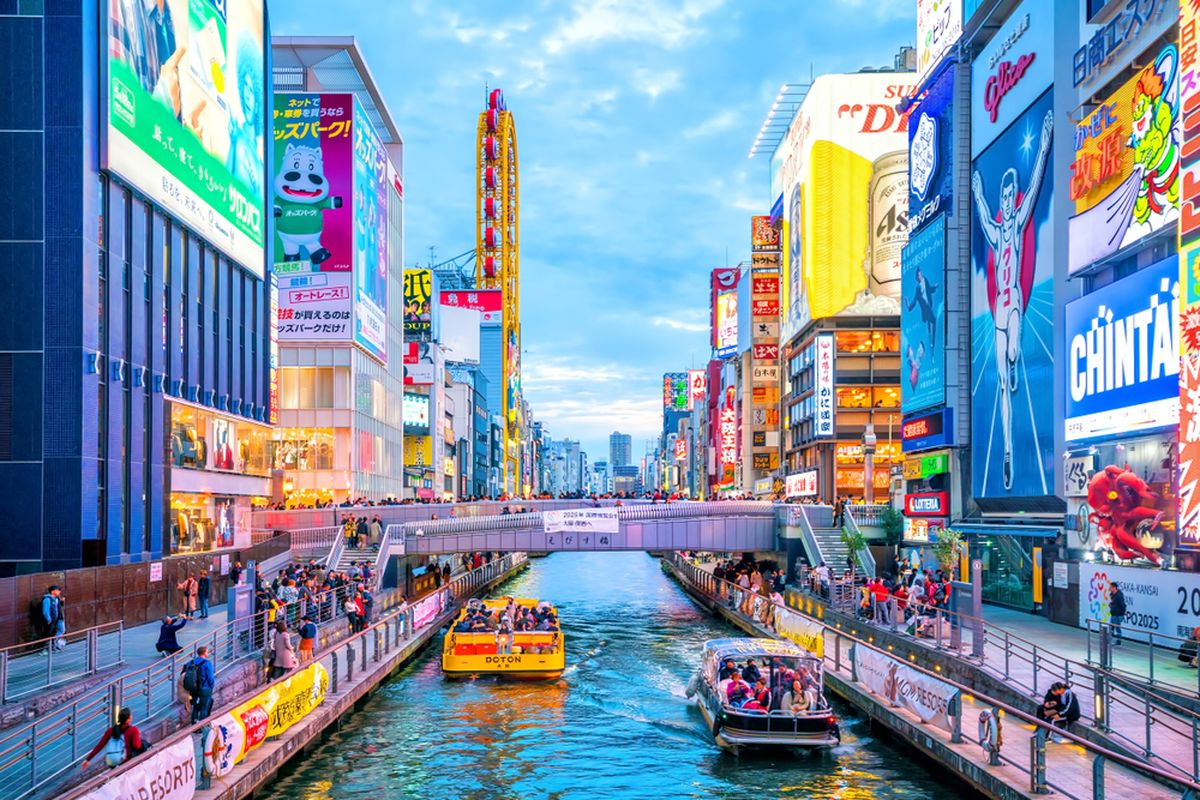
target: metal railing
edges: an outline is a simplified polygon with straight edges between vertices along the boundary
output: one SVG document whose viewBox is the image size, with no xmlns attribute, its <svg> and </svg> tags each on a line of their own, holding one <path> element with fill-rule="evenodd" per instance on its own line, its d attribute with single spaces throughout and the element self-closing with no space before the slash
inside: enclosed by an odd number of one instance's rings
<svg viewBox="0 0 1200 800">
<path fill-rule="evenodd" d="M 892 507 L 885 504 L 848 504 L 845 506 L 847 518 L 851 519 L 859 526 L 877 526 L 881 525 L 879 517 L 884 510 Z"/>
<path fill-rule="evenodd" d="M 1087 644 L 1087 663 L 1136 680 L 1163 687 L 1191 698 L 1200 698 L 1200 668 L 1191 675 L 1194 688 L 1179 681 L 1167 681 L 1163 676 L 1167 666 L 1177 666 L 1185 660 L 1196 660 L 1200 644 L 1194 639 L 1187 639 L 1126 625 L 1119 626 L 1121 636 L 1114 635 L 1114 625 L 1090 618 L 1086 622 Z M 1113 665 L 1114 647 L 1120 641 L 1121 653 L 1139 662 L 1144 658 L 1146 666 L 1145 673 Z M 1137 639 L 1144 636 L 1145 641 Z"/>
<path fill-rule="evenodd" d="M 8 702 L 124 664 L 124 622 L 118 621 L 0 649 L 0 703 Z"/>
<path fill-rule="evenodd" d="M 351 634 L 317 651 L 312 661 L 323 663 L 329 674 L 328 695 L 337 695 L 349 688 L 356 674 L 365 674 L 371 667 L 389 659 L 395 651 L 401 650 L 413 640 L 417 633 L 439 624 L 457 609 L 459 601 L 472 595 L 511 572 L 527 560 L 524 553 L 512 553 L 456 578 L 427 597 L 440 596 L 439 611 L 423 625 L 415 625 L 416 604 L 405 604 L 371 623 L 360 632 Z M 63 799 L 80 798 L 97 789 L 137 765 L 143 756 L 131 760 L 112 770 L 106 771 L 67 791 L 58 793 Z M 155 751 L 160 751 L 207 729 L 211 722 L 203 721 L 185 726 L 155 745 Z M 246 700 L 244 696 L 210 712 L 209 720 L 218 718 Z M 198 781 L 206 781 L 198 768 L 195 777 Z M 253 692 L 261 691 L 262 686 L 255 686 Z M 197 788 L 208 788 L 206 784 L 200 783 Z"/>
<path fill-rule="evenodd" d="M 820 506 L 794 505 L 778 505 L 776 509 L 776 519 L 777 525 L 797 528 L 801 533 L 801 538 L 809 559 L 816 564 L 829 561 L 821 547 L 809 514 L 810 508 L 823 522 L 825 516 L 821 509 L 828 511 L 828 525 L 832 526 L 832 509 Z"/>
<path fill-rule="evenodd" d="M 326 570 L 335 568 L 340 562 L 343 554 L 346 548 L 346 537 L 340 533 L 332 542 L 323 563 Z"/>
<path fill-rule="evenodd" d="M 977 702 L 1000 710 L 1024 724 L 1035 726 L 1036 732 L 1030 740 L 1029 758 L 1010 758 L 999 744 L 993 754 L 992 766 L 1002 762 L 1020 769 L 1029 779 L 1032 793 L 1041 794 L 1051 790 L 1075 800 L 1104 800 L 1107 783 L 1106 762 L 1113 762 L 1147 775 L 1179 792 L 1184 797 L 1195 797 L 1200 791 L 1200 764 L 1190 764 L 1184 768 L 1155 765 L 1101 746 L 1069 730 L 1054 727 L 1022 710 L 986 695 L 939 672 L 908 660 L 907 666 L 969 695 Z M 769 598 L 760 596 L 753 598 L 765 611 L 758 613 L 758 605 L 747 615 L 742 611 L 744 598 L 739 586 L 720 579 L 674 552 L 670 559 L 678 574 L 695 588 L 716 600 L 726 602 L 730 610 L 774 630 L 781 615 L 796 615 L 809 624 L 819 626 L 825 638 L 824 662 L 841 675 L 849 668 L 847 643 L 873 650 L 890 658 L 898 658 L 894 654 L 862 637 L 783 605 L 772 603 Z M 1049 781 L 1046 754 L 1046 738 L 1053 733 L 1084 749 L 1091 762 L 1092 785 L 1090 794 L 1081 795 L 1070 785 L 1060 785 Z M 1200 752 L 1193 748 L 1193 761 L 1200 758 Z M 951 743 L 961 731 L 951 732 Z M 832 637 L 834 641 L 831 649 L 828 641 Z M 1147 731 L 1153 723 L 1146 722 Z"/>
<path fill-rule="evenodd" d="M 870 550 L 869 544 L 864 544 L 864 546 L 854 554 L 861 570 L 869 577 L 875 577 L 877 568 L 873 553 Z M 851 506 L 847 506 L 847 512 L 843 515 L 845 528 L 854 533 L 862 533 L 854 515 L 850 510 Z"/>
<path fill-rule="evenodd" d="M 1079 695 L 1084 719 L 1107 738 L 1148 759 L 1157 759 L 1163 768 L 1200 781 L 1200 715 L 1141 683 L 1141 676 L 1131 673 L 1117 674 L 1102 667 L 1062 656 L 1054 648 L 1036 643 L 978 617 L 915 601 L 890 597 L 884 605 L 868 594 L 863 624 L 883 629 L 968 661 L 1033 700 L 1039 700 L 1056 680 L 1074 684 Z M 838 591 L 838 587 L 849 582 L 835 578 L 831 583 L 832 607 L 845 613 L 859 614 L 863 587 L 851 584 L 848 591 Z M 1163 754 L 1170 751 L 1190 754 L 1184 763 L 1163 760 Z"/>
<path fill-rule="evenodd" d="M 13 798 L 22 797 L 51 781 L 82 758 L 115 717 L 116 709 L 130 707 L 136 720 L 144 722 L 176 705 L 182 668 L 200 646 L 207 646 L 217 675 L 247 658 L 257 656 L 268 639 L 270 611 L 263 611 L 230 622 L 195 641 L 176 653 L 141 669 L 119 675 L 28 723 L 0 732 L 0 797 Z M 322 593 L 312 601 L 300 600 L 276 611 L 292 622 L 306 613 L 312 613 L 319 626 L 344 615 L 343 602 L 350 586 Z M 400 601 L 398 592 L 385 592 L 376 597 L 375 609 L 388 609 Z"/>
</svg>

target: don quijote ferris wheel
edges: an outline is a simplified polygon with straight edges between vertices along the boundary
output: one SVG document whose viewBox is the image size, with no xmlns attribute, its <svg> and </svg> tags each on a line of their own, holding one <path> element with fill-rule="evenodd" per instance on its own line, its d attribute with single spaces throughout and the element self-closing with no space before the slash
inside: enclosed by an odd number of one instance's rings
<svg viewBox="0 0 1200 800">
<path fill-rule="evenodd" d="M 476 188 L 476 287 L 482 289 L 502 290 L 502 360 L 504 464 L 504 490 L 513 495 L 524 494 L 521 476 L 522 429 L 520 304 L 519 299 L 519 200 L 518 155 L 514 120 L 500 89 L 492 89 L 487 94 L 486 108 L 479 116 L 477 127 Z"/>
</svg>

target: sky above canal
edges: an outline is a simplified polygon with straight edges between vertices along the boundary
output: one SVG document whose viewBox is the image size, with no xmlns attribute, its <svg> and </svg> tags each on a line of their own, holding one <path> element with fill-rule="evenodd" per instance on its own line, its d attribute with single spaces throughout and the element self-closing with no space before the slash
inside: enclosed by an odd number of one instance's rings
<svg viewBox="0 0 1200 800">
<path fill-rule="evenodd" d="M 810 75 L 889 65 L 898 46 L 915 44 L 915 3 L 910 0 L 588 0 L 496 3 L 354 0 L 290 0 L 270 5 L 274 35 L 354 35 L 405 140 L 405 266 L 412 266 L 448 258 L 473 248 L 474 135 L 477 116 L 484 106 L 485 86 L 502 88 L 516 122 L 520 161 L 523 370 L 525 394 L 552 437 L 580 439 L 591 460 L 607 459 L 607 435 L 615 428 L 633 434 L 635 459 L 661 428 L 661 373 L 705 365 L 709 354 L 707 278 L 709 269 L 736 264 L 749 254 L 749 216 L 769 210 L 766 155 L 747 160 L 747 153 L 782 83 L 806 81 Z"/>
</svg>

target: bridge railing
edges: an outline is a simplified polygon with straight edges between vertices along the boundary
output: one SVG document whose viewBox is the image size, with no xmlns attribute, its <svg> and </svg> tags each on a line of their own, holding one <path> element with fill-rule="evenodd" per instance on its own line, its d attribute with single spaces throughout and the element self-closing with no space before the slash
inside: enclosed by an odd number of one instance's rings
<svg viewBox="0 0 1200 800">
<path fill-rule="evenodd" d="M 880 516 L 886 508 L 890 508 L 890 506 L 883 504 L 846 504 L 846 515 L 860 526 L 880 526 Z"/>
<path fill-rule="evenodd" d="M 948 676 L 911 662 L 906 665 L 926 676 L 955 688 L 979 702 L 1000 710 L 1017 723 L 1035 727 L 1028 756 L 1010 757 L 998 739 L 991 766 L 999 766 L 1001 762 L 1017 768 L 1027 775 L 1033 794 L 1046 794 L 1050 789 L 1076 800 L 1104 797 L 1109 774 L 1105 769 L 1105 763 L 1110 761 L 1151 776 L 1156 780 L 1176 790 L 1181 797 L 1196 796 L 1200 789 L 1200 769 L 1195 756 L 1186 764 L 1164 764 L 1161 758 L 1152 763 L 1101 746 L 1068 729 L 1058 728 L 1000 700 L 986 696 L 975 688 L 959 683 Z M 870 649 L 889 658 L 897 657 L 868 635 L 858 636 L 856 631 L 847 631 L 760 596 L 746 596 L 738 585 L 717 578 L 709 571 L 691 562 L 674 552 L 669 559 L 682 580 L 753 621 L 777 629 L 780 617 L 798 617 L 808 625 L 818 626 L 826 643 L 833 637 L 834 647 L 825 646 L 823 659 L 827 666 L 843 674 L 853 668 L 847 662 L 848 642 L 855 647 Z M 1046 741 L 1051 734 L 1056 734 L 1083 748 L 1086 757 L 1092 760 L 1092 786 L 1086 795 L 1078 794 L 1079 787 L 1056 785 L 1047 776 Z M 1149 732 L 1152 723 L 1147 719 L 1146 727 Z M 1153 754 L 1147 751 L 1146 760 Z"/>
</svg>

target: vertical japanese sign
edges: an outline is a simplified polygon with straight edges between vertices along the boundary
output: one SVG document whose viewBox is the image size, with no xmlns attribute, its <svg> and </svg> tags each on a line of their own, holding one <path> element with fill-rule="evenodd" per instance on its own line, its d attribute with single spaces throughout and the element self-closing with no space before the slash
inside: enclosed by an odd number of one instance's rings
<svg viewBox="0 0 1200 800">
<path fill-rule="evenodd" d="M 815 382 L 816 414 L 814 421 L 814 435 L 820 437 L 833 436 L 835 431 L 834 410 L 834 359 L 835 341 L 833 333 L 822 333 L 817 335 L 815 343 L 815 362 L 816 378 Z"/>
<path fill-rule="evenodd" d="M 691 406 L 691 396 L 689 380 L 689 373 L 665 373 L 663 377 L 663 404 L 664 412 L 678 412 L 690 410 Z"/>
<path fill-rule="evenodd" d="M 1200 541 L 1200 397 L 1200 76 L 1197 35 L 1200 31 L 1200 9 L 1192 2 L 1181 2 L 1179 6 L 1180 54 L 1180 105 L 1183 117 L 1181 149 L 1182 195 L 1178 228 L 1182 317 L 1180 324 L 1180 353 L 1182 360 L 1180 374 L 1180 414 L 1178 468 L 1179 528 L 1181 541 Z"/>
<path fill-rule="evenodd" d="M 273 270 L 278 280 L 278 336 L 281 341 L 349 341 L 352 337 L 353 300 L 351 295 L 352 273 L 353 129 L 355 125 L 352 94 L 283 93 L 274 95 L 275 160 L 272 185 L 275 232 Z"/>
<path fill-rule="evenodd" d="M 388 246 L 388 159 L 381 140 L 369 122 L 360 102 L 354 98 L 354 197 L 353 222 L 355 290 L 354 299 L 355 318 L 354 341 L 378 359 L 386 363 L 386 329 Z"/>
<path fill-rule="evenodd" d="M 269 333 L 268 396 L 268 407 L 267 420 L 270 425 L 278 425 L 280 400 L 279 373 L 278 322 L 278 280 L 272 273 L 270 277 L 269 290 L 269 319 L 268 323 Z"/>
<path fill-rule="evenodd" d="M 264 274 L 264 156 L 265 152 L 264 17 L 262 0 L 180 0 L 163 4 L 125 0 L 106 2 L 107 51 L 106 148 L 104 165 L 261 279 Z"/>
<path fill-rule="evenodd" d="M 689 410 L 695 407 L 697 403 L 704 403 L 707 393 L 707 376 L 705 370 L 688 370 L 689 398 Z"/>
<path fill-rule="evenodd" d="M 733 483 L 735 479 L 738 456 L 738 427 L 735 392 L 734 387 L 728 387 L 719 417 L 719 437 L 721 469 L 719 484 L 726 485 Z"/>
<path fill-rule="evenodd" d="M 432 330 L 432 303 L 433 283 L 432 272 L 427 269 L 404 269 L 404 290 L 405 294 L 404 313 L 404 326 L 405 338 L 413 337 L 428 340 Z"/>
</svg>

